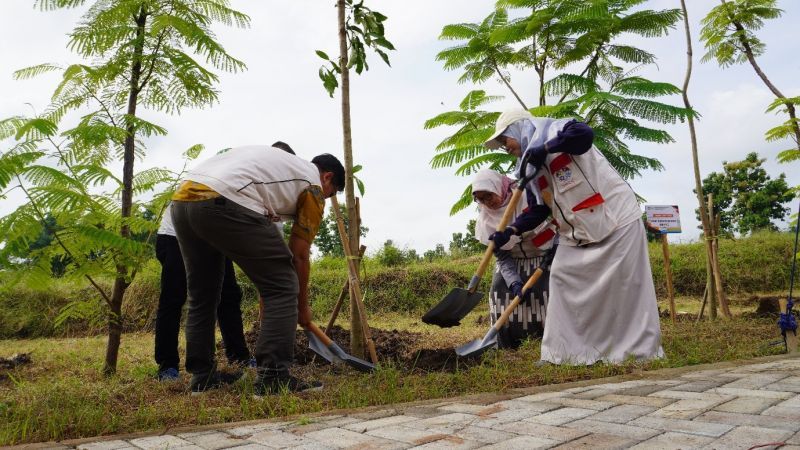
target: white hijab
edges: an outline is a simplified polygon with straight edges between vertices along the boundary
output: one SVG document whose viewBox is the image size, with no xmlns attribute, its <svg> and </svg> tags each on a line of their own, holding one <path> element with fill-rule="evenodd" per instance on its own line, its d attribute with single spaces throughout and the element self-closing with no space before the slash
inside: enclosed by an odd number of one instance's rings
<svg viewBox="0 0 800 450">
<path fill-rule="evenodd" d="M 478 208 L 479 214 L 476 221 L 475 234 L 477 239 L 483 244 L 488 245 L 489 241 L 489 236 L 496 231 L 497 226 L 500 222 L 511 197 L 511 191 L 514 187 L 513 181 L 504 175 L 489 169 L 484 169 L 477 172 L 472 183 L 472 192 L 482 191 L 494 193 L 503 199 L 502 205 L 497 209 L 493 210 L 478 202 Z M 511 218 L 512 222 L 527 206 L 527 202 L 523 194 Z M 509 250 L 521 240 L 518 236 L 512 236 L 509 242 L 501 248 L 504 250 Z M 506 186 L 505 190 L 502 188 Z"/>
</svg>

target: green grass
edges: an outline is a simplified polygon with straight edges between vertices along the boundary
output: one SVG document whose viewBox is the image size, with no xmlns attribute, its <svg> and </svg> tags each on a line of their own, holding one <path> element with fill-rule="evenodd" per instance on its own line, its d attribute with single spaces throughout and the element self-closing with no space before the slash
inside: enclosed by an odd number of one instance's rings
<svg viewBox="0 0 800 450">
<path fill-rule="evenodd" d="M 520 351 L 491 352 L 485 355 L 481 364 L 451 373 L 406 373 L 393 366 L 384 367 L 372 374 L 359 374 L 349 370 L 322 368 L 307 374 L 321 379 L 327 385 L 322 392 L 304 395 L 282 395 L 257 400 L 252 398 L 249 380 L 244 380 L 232 387 L 195 397 L 188 395 L 186 375 L 175 384 L 161 384 L 154 380 L 155 367 L 152 361 L 152 334 L 136 333 L 124 335 L 118 374 L 105 379 L 100 372 L 105 343 L 102 337 L 25 339 L 0 341 L 0 356 L 17 352 L 32 352 L 33 363 L 11 371 L 7 379 L 0 381 L 0 445 L 5 445 L 143 431 L 162 431 L 172 427 L 300 415 L 334 409 L 379 405 L 476 393 L 504 391 L 512 388 L 566 382 L 662 368 L 755 357 L 778 353 L 782 348 L 766 345 L 780 337 L 773 319 L 746 319 L 739 317 L 729 321 L 706 322 L 680 321 L 675 325 L 662 320 L 663 344 L 668 358 L 659 361 L 586 367 L 558 366 L 538 368 L 534 366 L 539 356 L 539 341 L 528 342 Z M 484 333 L 487 325 L 476 325 L 474 320 L 480 313 L 474 312 L 460 328 L 444 330 L 423 325 L 415 317 L 393 314 L 372 316 L 372 328 L 399 328 L 423 333 L 424 346 L 430 348 L 454 347 Z M 685 299 L 686 306 L 696 306 L 697 300 Z"/>
<path fill-rule="evenodd" d="M 10 283 L 15 273 L 0 272 L 0 339 L 103 334 L 105 314 L 99 298 L 83 279 L 74 281 L 34 279 L 33 286 Z M 455 286 L 466 286 L 479 261 L 479 255 L 451 260 L 445 259 L 429 262 L 419 262 L 400 267 L 383 267 L 373 258 L 365 258 L 362 272 L 363 290 L 368 310 L 373 314 L 394 313 L 420 314 L 438 301 Z M 788 289 L 793 237 L 786 233 L 760 233 L 747 238 L 720 241 L 721 269 L 727 293 L 732 296 L 755 292 L 774 292 L 784 294 Z M 141 268 L 123 303 L 125 329 L 130 332 L 151 330 L 159 291 L 159 265 L 154 259 Z M 701 296 L 705 286 L 705 260 L 702 243 L 671 245 L 672 265 L 676 296 Z M 311 300 L 316 319 L 322 321 L 328 316 L 347 277 L 344 259 L 325 259 L 314 261 L 311 282 Z M 651 263 L 657 292 L 662 299 L 666 294 L 661 245 L 653 242 L 650 246 Z M 243 277 L 239 277 L 245 293 L 243 308 L 248 320 L 255 317 L 257 296 L 254 287 Z M 77 310 L 75 317 L 56 327 L 56 319 L 64 306 L 76 300 L 85 300 L 85 310 Z M 488 274 L 483 283 L 484 290 L 488 282 Z"/>
</svg>

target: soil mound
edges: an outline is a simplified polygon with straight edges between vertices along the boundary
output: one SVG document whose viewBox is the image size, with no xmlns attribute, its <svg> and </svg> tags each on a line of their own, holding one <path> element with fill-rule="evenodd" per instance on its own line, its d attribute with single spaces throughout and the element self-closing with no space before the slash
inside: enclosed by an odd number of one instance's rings
<svg viewBox="0 0 800 450">
<path fill-rule="evenodd" d="M 380 364 L 393 365 L 408 372 L 437 372 L 442 371 L 451 372 L 479 364 L 481 359 L 467 358 L 459 358 L 453 348 L 424 348 L 424 335 L 416 332 L 371 328 L 372 336 Z M 302 330 L 297 330 L 295 345 L 295 364 L 302 366 L 320 366 L 329 363 L 314 353 L 308 346 L 308 338 Z M 334 325 L 326 334 L 346 352 L 350 354 L 350 331 Z M 260 326 L 255 322 L 250 330 L 244 335 L 250 349 L 254 349 Z M 218 358 L 222 357 L 224 353 L 221 342 L 219 345 Z"/>
</svg>

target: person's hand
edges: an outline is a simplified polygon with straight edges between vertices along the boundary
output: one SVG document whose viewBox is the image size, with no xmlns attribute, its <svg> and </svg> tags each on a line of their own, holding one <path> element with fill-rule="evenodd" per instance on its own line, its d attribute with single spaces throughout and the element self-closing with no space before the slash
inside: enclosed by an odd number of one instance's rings
<svg viewBox="0 0 800 450">
<path fill-rule="evenodd" d="M 530 154 L 529 163 L 535 167 L 537 171 L 543 166 L 546 160 L 548 153 L 544 145 L 540 145 L 532 148 L 528 151 Z"/>
<path fill-rule="evenodd" d="M 645 228 L 650 232 L 654 234 L 663 234 L 663 231 L 659 228 L 655 226 L 650 222 L 646 220 L 645 219 L 644 225 L 645 223 Z"/>
<path fill-rule="evenodd" d="M 500 231 L 496 232 L 489 236 L 489 239 L 494 242 L 494 249 L 498 250 L 508 243 L 510 239 L 515 233 L 514 227 L 506 227 L 504 231 Z"/>
<path fill-rule="evenodd" d="M 301 327 L 306 328 L 312 321 L 312 313 L 311 309 L 308 305 L 302 306 L 298 305 L 298 323 Z"/>
<path fill-rule="evenodd" d="M 510 291 L 514 294 L 515 297 L 521 297 L 524 284 L 520 281 L 514 281 L 509 287 Z"/>
</svg>

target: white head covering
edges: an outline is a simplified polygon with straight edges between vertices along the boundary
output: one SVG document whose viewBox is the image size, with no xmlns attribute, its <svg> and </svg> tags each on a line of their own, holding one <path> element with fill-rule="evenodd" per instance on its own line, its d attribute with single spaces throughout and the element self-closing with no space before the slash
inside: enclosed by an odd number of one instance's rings
<svg viewBox="0 0 800 450">
<path fill-rule="evenodd" d="M 533 146 L 531 140 L 535 133 L 536 128 L 531 120 L 527 119 L 520 119 L 507 127 L 500 135 L 512 138 L 519 142 L 522 154 L 523 154 Z"/>
<path fill-rule="evenodd" d="M 478 205 L 479 214 L 476 221 L 475 234 L 477 239 L 483 244 L 488 245 L 489 241 L 489 236 L 496 231 L 497 226 L 500 222 L 511 197 L 509 191 L 514 186 L 509 178 L 504 175 L 489 169 L 484 169 L 477 172 L 472 183 L 472 192 L 482 191 L 494 193 L 504 199 L 500 208 L 493 210 L 480 203 Z M 511 219 L 513 221 L 527 206 L 527 202 L 524 196 L 520 200 Z M 502 249 L 509 250 L 521 240 L 518 236 L 512 236 L 510 240 Z M 505 184 L 506 190 L 503 189 Z"/>
</svg>

